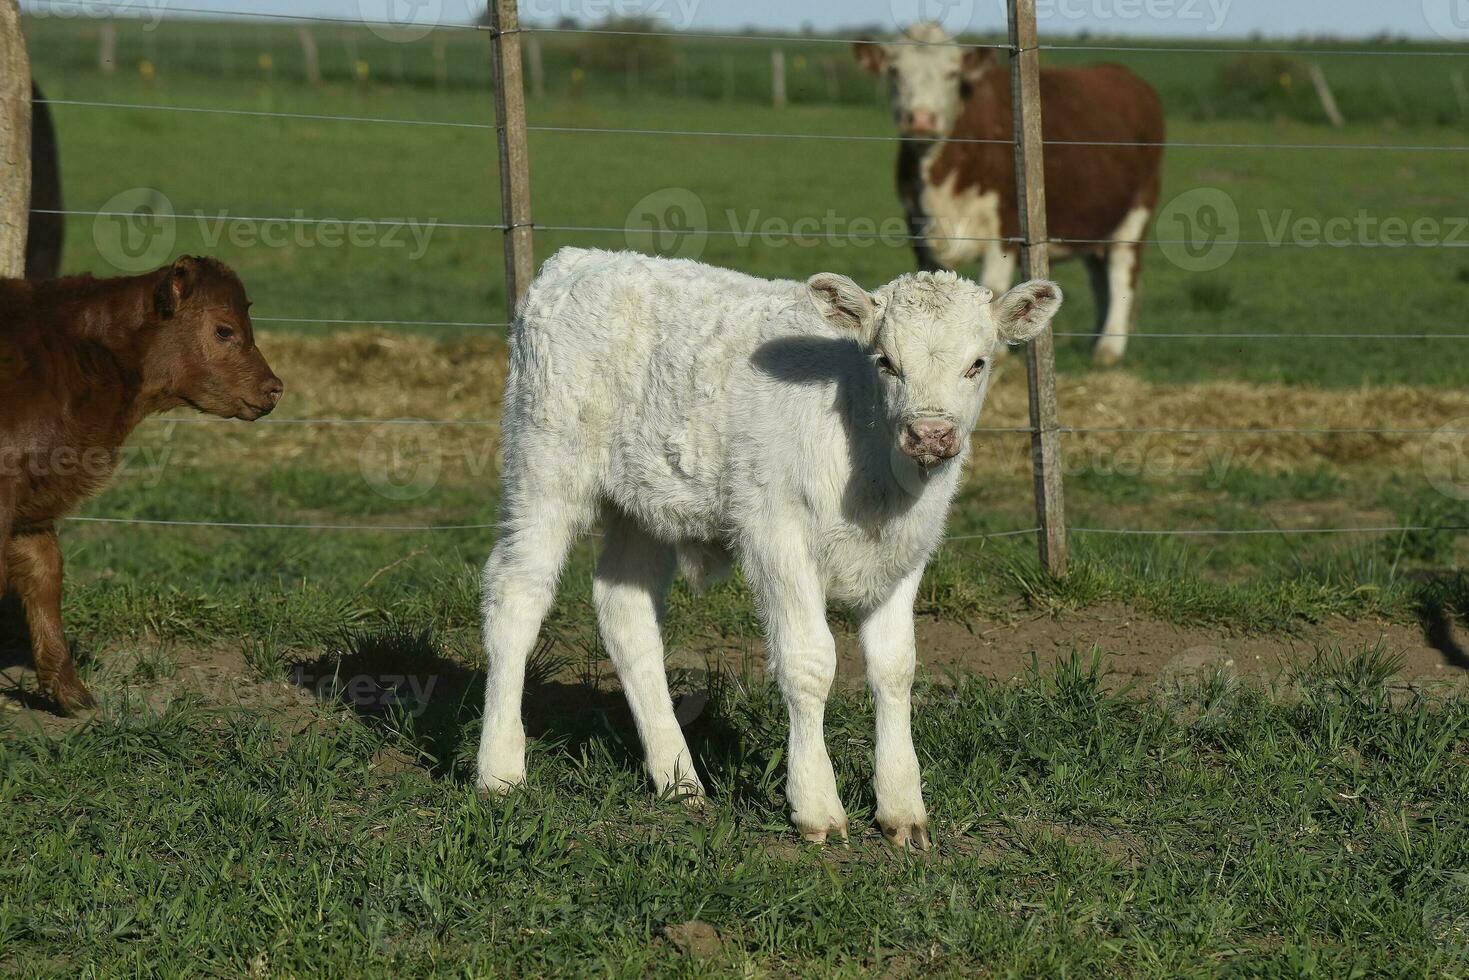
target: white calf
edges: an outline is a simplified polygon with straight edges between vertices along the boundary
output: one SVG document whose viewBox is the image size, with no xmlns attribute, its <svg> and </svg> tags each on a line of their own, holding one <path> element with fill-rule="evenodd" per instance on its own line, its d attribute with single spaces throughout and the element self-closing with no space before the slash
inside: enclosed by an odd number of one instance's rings
<svg viewBox="0 0 1469 980">
<path fill-rule="evenodd" d="M 505 401 L 503 531 L 484 573 L 484 613 L 489 675 L 478 767 L 481 787 L 504 791 L 525 779 L 525 742 L 520 710 L 525 663 L 552 600 L 561 564 L 576 535 L 600 517 L 606 535 L 593 586 L 600 628 L 631 707 L 656 789 L 697 796 L 703 791 L 668 693 L 659 628 L 663 597 L 679 562 L 699 577 L 738 556 L 766 627 L 772 669 L 790 711 L 788 795 L 794 822 L 810 840 L 848 831 L 823 735 L 823 710 L 836 668 L 835 646 L 824 616 L 828 599 L 849 604 L 862 614 L 860 635 L 876 707 L 876 793 L 880 826 L 897 845 L 928 846 L 927 819 L 909 721 L 915 654 L 912 607 L 924 567 L 941 535 L 988 385 L 990 359 L 1000 343 L 1021 343 L 1045 329 L 1062 300 L 1050 282 L 1028 282 L 1000 297 L 949 272 L 909 274 L 870 294 L 845 277 L 821 273 L 805 283 L 761 280 L 687 261 L 566 248 L 550 259 L 531 288 L 515 325 Z"/>
</svg>

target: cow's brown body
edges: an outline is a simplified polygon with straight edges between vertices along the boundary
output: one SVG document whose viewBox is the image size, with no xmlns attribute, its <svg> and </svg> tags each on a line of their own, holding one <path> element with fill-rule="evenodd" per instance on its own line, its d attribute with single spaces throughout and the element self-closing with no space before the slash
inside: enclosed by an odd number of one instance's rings
<svg viewBox="0 0 1469 980">
<path fill-rule="evenodd" d="M 956 268 L 970 262 L 983 262 L 983 282 L 999 294 L 1012 283 L 1018 254 L 1019 221 L 1017 207 L 1011 74 L 988 50 L 959 44 L 936 24 L 915 25 L 896 43 L 858 42 L 855 54 L 862 66 L 889 79 L 896 118 L 904 136 L 897 167 L 898 191 L 912 231 L 921 268 Z M 1165 125 L 1161 102 L 1150 85 L 1121 65 L 1103 64 L 1083 67 L 1043 69 L 1040 76 L 1049 234 L 1054 258 L 1080 257 L 1086 262 L 1097 298 L 1097 361 L 1108 365 L 1121 358 L 1133 317 L 1143 241 L 1159 202 Z"/>
<path fill-rule="evenodd" d="M 1064 240 L 1059 248 L 1063 253 L 1101 255 L 1116 231 L 1135 208 L 1155 211 L 1160 188 L 1165 128 L 1162 105 L 1152 87 L 1122 65 L 1103 64 L 1078 68 L 1048 69 L 1041 71 L 1042 115 L 1049 235 Z M 933 185 L 954 181 L 957 189 L 998 192 L 1000 238 L 1019 236 L 1013 127 L 1011 81 L 1008 72 L 994 68 L 984 72 L 974 87 L 948 140 L 939 143 L 925 159 L 924 178 Z M 964 140 L 1004 140 L 1005 144 L 972 142 Z"/>
<path fill-rule="evenodd" d="M 91 697 L 77 677 L 60 626 L 62 564 L 55 522 L 104 486 L 116 468 L 123 443 L 145 417 L 186 404 L 215 415 L 253 420 L 271 411 L 283 388 L 256 348 L 244 288 L 227 267 L 208 259 L 183 259 L 174 265 L 140 277 L 104 280 L 87 277 L 46 281 L 0 280 L 0 594 L 13 587 L 25 605 L 40 682 L 66 711 L 91 704 Z"/>
</svg>

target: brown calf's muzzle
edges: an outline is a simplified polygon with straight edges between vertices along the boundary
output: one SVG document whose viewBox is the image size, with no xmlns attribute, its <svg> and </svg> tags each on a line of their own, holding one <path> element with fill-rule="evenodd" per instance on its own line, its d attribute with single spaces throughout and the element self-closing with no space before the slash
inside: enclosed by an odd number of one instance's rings
<svg viewBox="0 0 1469 980">
<path fill-rule="evenodd" d="M 259 381 L 256 393 L 242 399 L 246 410 L 240 417 L 248 421 L 254 421 L 269 415 L 279 403 L 283 395 L 284 389 L 283 382 L 265 363 L 262 357 L 263 379 Z"/>
</svg>

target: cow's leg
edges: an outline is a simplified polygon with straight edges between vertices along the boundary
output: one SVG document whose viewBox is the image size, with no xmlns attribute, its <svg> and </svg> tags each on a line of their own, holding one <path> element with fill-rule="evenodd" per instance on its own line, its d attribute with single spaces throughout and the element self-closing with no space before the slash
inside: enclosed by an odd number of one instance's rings
<svg viewBox="0 0 1469 980">
<path fill-rule="evenodd" d="M 836 647 L 825 618 L 825 594 L 814 566 L 801 546 L 801 533 L 793 528 L 786 528 L 756 544 L 746 543 L 746 569 L 764 617 L 772 667 L 789 712 L 787 795 L 793 822 L 807 840 L 821 843 L 832 833 L 847 840 L 848 823 L 824 739 L 824 708 L 836 671 Z"/>
<path fill-rule="evenodd" d="M 62 627 L 61 610 L 63 559 L 54 528 L 12 536 L 6 544 L 6 557 L 13 583 L 24 607 L 31 636 L 36 670 L 41 686 L 48 691 L 59 706 L 68 713 L 94 706 L 95 701 L 76 673 Z"/>
<path fill-rule="evenodd" d="M 535 493 L 524 487 L 508 487 L 502 535 L 484 569 L 483 589 L 484 638 L 488 668 L 483 725 L 477 761 L 479 788 L 502 793 L 525 781 L 525 736 L 521 712 L 526 662 L 553 601 L 560 570 L 578 532 L 587 522 L 593 508 L 565 485 L 556 487 L 550 480 L 538 481 Z"/>
<path fill-rule="evenodd" d="M 867 612 L 859 630 L 869 684 L 874 699 L 876 726 L 874 787 L 877 800 L 877 819 L 887 839 L 896 846 L 927 850 L 930 845 L 927 814 L 922 794 L 920 770 L 911 734 L 911 692 L 916 660 L 913 606 L 922 573 L 921 567 L 899 583 L 884 602 Z"/>
<path fill-rule="evenodd" d="M 1083 253 L 1082 260 L 1088 274 L 1096 308 L 1094 334 L 1099 339 L 1105 330 L 1111 304 L 1110 279 L 1105 251 L 1098 253 Z"/>
<path fill-rule="evenodd" d="M 1111 366 L 1120 361 L 1124 354 L 1134 315 L 1142 257 L 1141 241 L 1151 218 L 1151 209 L 1135 208 L 1114 235 L 1115 241 L 1107 248 L 1106 257 L 1110 301 L 1107 317 L 1094 348 L 1093 359 L 1098 366 Z"/>
<path fill-rule="evenodd" d="M 644 749 L 646 767 L 659 793 L 672 791 L 684 797 L 701 798 L 704 790 L 693 768 L 691 754 L 675 714 L 668 686 L 659 628 L 665 595 L 677 563 L 674 548 L 651 537 L 632 519 L 609 506 L 604 509 L 604 543 L 592 586 L 600 630 L 626 695 Z"/>
</svg>

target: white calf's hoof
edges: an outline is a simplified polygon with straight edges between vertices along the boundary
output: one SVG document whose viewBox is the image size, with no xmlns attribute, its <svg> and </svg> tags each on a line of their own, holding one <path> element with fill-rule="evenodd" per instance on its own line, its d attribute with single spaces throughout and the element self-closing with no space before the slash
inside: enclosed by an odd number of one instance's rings
<svg viewBox="0 0 1469 980">
<path fill-rule="evenodd" d="M 883 823 L 881 825 L 885 840 L 894 847 L 900 850 L 928 851 L 932 845 L 927 821 L 918 822 L 903 822 L 891 824 Z"/>
<path fill-rule="evenodd" d="M 491 774 L 481 771 L 477 778 L 477 787 L 481 793 L 492 796 L 504 797 L 525 784 L 525 779 L 523 772 L 517 776 L 504 774 Z"/>
<path fill-rule="evenodd" d="M 834 838 L 845 845 L 849 840 L 848 822 L 844 813 L 822 818 L 813 819 L 807 815 L 793 814 L 792 820 L 805 841 L 812 843 L 825 843 Z"/>
<path fill-rule="evenodd" d="M 685 777 L 675 783 L 670 780 L 654 780 L 659 798 L 679 802 L 692 808 L 698 808 L 704 805 L 706 798 L 704 787 L 697 778 Z"/>
<path fill-rule="evenodd" d="M 477 759 L 477 786 L 482 792 L 502 796 L 525 783 L 525 748 L 524 735 L 509 738 L 490 745 L 482 746 Z"/>
</svg>

